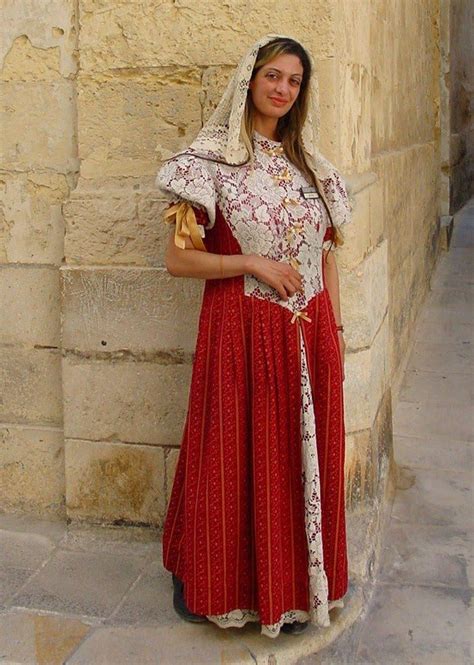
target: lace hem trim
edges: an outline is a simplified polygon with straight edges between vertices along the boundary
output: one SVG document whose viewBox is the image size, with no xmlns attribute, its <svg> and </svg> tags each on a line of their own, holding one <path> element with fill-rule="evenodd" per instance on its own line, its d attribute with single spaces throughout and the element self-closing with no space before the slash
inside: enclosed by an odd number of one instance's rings
<svg viewBox="0 0 474 665">
<path fill-rule="evenodd" d="M 221 628 L 241 628 L 248 623 L 261 621 L 259 614 L 256 610 L 244 609 L 235 609 L 225 614 L 219 615 L 207 615 L 208 620 L 214 623 Z M 284 623 L 302 622 L 309 621 L 318 626 L 327 627 L 330 623 L 320 623 L 311 619 L 309 612 L 302 610 L 290 610 L 282 614 L 278 622 L 270 625 L 262 624 L 261 629 L 261 634 L 275 639 L 280 633 L 281 627 Z M 344 607 L 344 603 L 343 599 L 336 599 L 328 603 L 329 611 L 335 607 Z"/>
</svg>

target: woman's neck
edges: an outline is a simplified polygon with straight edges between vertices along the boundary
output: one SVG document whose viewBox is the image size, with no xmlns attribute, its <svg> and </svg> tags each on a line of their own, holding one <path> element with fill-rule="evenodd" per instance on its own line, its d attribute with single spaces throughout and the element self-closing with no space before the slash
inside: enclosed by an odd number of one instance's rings
<svg viewBox="0 0 474 665">
<path fill-rule="evenodd" d="M 253 124 L 254 128 L 258 133 L 272 141 L 278 141 L 279 139 L 277 131 L 277 125 L 278 119 L 266 116 L 262 116 L 255 112 Z"/>
</svg>

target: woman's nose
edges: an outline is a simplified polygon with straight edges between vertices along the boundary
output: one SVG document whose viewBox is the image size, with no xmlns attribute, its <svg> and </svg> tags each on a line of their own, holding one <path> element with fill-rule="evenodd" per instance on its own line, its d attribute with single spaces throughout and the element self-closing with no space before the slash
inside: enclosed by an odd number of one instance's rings
<svg viewBox="0 0 474 665">
<path fill-rule="evenodd" d="M 279 94 L 283 96 L 287 96 L 288 94 L 288 84 L 286 81 L 280 80 L 277 83 L 276 90 Z"/>
</svg>

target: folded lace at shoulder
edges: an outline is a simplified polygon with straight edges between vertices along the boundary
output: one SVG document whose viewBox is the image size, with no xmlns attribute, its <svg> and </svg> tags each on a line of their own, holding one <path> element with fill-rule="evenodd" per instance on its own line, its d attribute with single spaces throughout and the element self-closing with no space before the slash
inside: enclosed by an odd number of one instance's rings
<svg viewBox="0 0 474 665">
<path fill-rule="evenodd" d="M 213 228 L 215 222 L 216 198 L 214 179 L 212 171 L 212 163 L 190 154 L 184 153 L 171 158 L 164 163 L 158 172 L 155 181 L 155 185 L 165 199 L 173 203 L 184 201 L 189 203 L 193 206 L 197 206 L 205 209 L 208 217 L 205 229 Z"/>
</svg>

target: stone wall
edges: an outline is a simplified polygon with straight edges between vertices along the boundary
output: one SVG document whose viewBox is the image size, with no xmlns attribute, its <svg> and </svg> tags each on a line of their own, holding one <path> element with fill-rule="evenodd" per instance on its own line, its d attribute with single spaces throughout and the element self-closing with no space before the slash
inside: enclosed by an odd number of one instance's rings
<svg viewBox="0 0 474 665">
<path fill-rule="evenodd" d="M 249 44 L 266 32 L 288 33 L 304 41 L 314 55 L 320 88 L 321 150 L 346 175 L 354 205 L 354 223 L 347 228 L 345 245 L 337 250 L 348 347 L 346 364 L 347 506 L 353 510 L 383 496 L 391 457 L 391 403 L 419 307 L 425 295 L 438 248 L 440 156 L 439 85 L 439 3 L 434 0 L 314 0 L 309 13 L 307 2 L 191 0 L 168 0 L 164 2 L 117 0 L 49 0 L 42 3 L 5 1 L 2 80 L 5 133 L 2 181 L 4 222 L 1 240 L 1 307 L 8 314 L 0 329 L 1 361 L 6 387 L 0 413 L 5 441 L 0 452 L 0 506 L 7 510 L 22 510 L 101 523 L 162 525 L 184 423 L 202 283 L 170 276 L 162 265 L 167 232 L 160 218 L 164 203 L 152 185 L 161 160 L 190 142 L 215 105 L 233 67 Z"/>
<path fill-rule="evenodd" d="M 451 186 L 449 200 L 451 214 L 459 209 L 474 193 L 474 39 L 473 35 L 474 15 L 474 3 L 470 0 L 455 0 L 450 3 L 449 28 L 449 53 L 447 77 L 449 85 L 449 158 L 447 166 Z"/>
<path fill-rule="evenodd" d="M 63 261 L 65 224 L 62 207 L 76 187 L 78 178 L 76 90 L 78 21 L 76 3 L 72 0 L 51 0 L 45 2 L 7 0 L 2 3 L 0 84 L 1 88 L 0 258 L 0 384 L 2 393 L 0 401 L 0 504 L 2 508 L 65 515 L 64 494 L 65 490 L 60 338 L 60 282 L 59 267 Z"/>
</svg>

